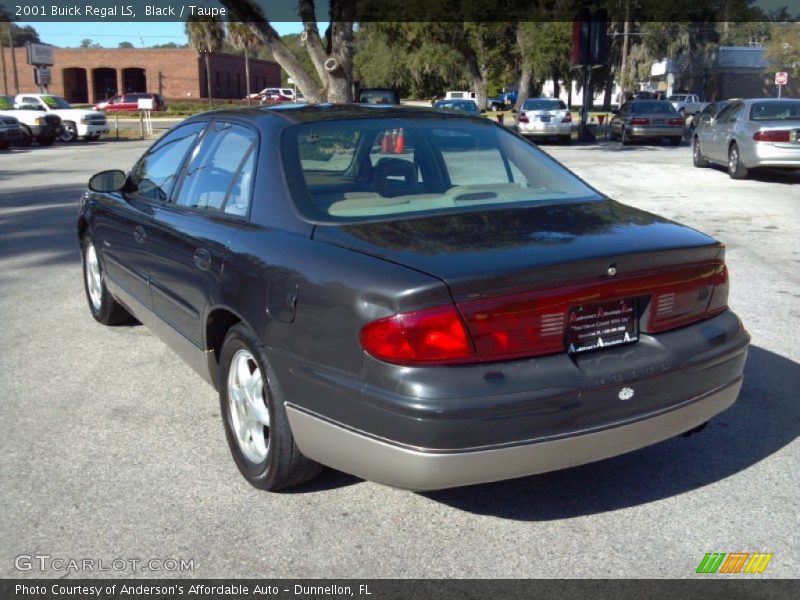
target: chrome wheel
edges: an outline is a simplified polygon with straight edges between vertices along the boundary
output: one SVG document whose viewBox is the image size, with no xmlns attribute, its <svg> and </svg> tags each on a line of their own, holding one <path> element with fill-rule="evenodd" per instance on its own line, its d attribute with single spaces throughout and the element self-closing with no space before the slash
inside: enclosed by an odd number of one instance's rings
<svg viewBox="0 0 800 600">
<path fill-rule="evenodd" d="M 230 417 L 230 422 L 239 447 L 246 458 L 253 463 L 261 463 L 267 458 L 269 447 L 269 438 L 270 416 L 262 373 L 252 353 L 244 348 L 234 353 L 228 373 L 228 394 Z"/>
<path fill-rule="evenodd" d="M 93 244 L 89 243 L 86 247 L 84 265 L 87 288 L 92 306 L 95 312 L 100 310 L 102 302 L 102 297 L 103 293 L 100 267 L 96 252 Z"/>
<path fill-rule="evenodd" d="M 733 145 L 730 149 L 729 154 L 729 158 L 728 165 L 730 173 L 734 173 L 736 172 L 739 160 L 738 149 L 737 145 Z"/>
</svg>

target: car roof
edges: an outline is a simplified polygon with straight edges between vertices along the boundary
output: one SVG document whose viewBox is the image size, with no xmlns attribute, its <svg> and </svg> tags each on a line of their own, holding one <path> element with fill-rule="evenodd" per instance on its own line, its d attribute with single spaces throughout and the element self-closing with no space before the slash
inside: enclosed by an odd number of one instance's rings
<svg viewBox="0 0 800 600">
<path fill-rule="evenodd" d="M 449 119 L 456 119 L 476 121 L 482 123 L 492 123 L 487 119 L 464 113 L 448 112 L 426 107 L 421 107 L 394 105 L 340 104 L 298 104 L 289 103 L 273 106 L 215 110 L 197 114 L 186 119 L 184 123 L 218 117 L 239 120 L 259 121 L 261 117 L 278 117 L 288 125 L 294 124 L 359 119 L 430 119 L 434 120 Z"/>
</svg>

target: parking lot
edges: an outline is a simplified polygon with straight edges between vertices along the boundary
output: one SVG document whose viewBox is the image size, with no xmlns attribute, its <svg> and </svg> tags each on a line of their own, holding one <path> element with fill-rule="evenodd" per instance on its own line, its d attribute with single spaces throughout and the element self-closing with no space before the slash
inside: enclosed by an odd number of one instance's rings
<svg viewBox="0 0 800 600">
<path fill-rule="evenodd" d="M 75 227 L 78 200 L 91 173 L 109 168 L 129 168 L 150 142 L 132 141 L 71 144 L 11 151 L 0 156 L 0 372 L 2 439 L 0 493 L 0 577 L 88 576 L 92 574 L 15 569 L 15 556 L 41 554 L 68 559 L 192 559 L 192 572 L 111 571 L 102 576 L 289 577 L 595 577 L 692 577 L 705 552 L 767 552 L 775 554 L 762 577 L 796 577 L 800 567 L 797 535 L 800 413 L 800 175 L 760 174 L 746 181 L 732 181 L 722 169 L 694 169 L 689 146 L 600 144 L 543 147 L 595 187 L 618 200 L 695 227 L 725 241 L 731 278 L 730 302 L 753 336 L 741 399 L 697 436 L 674 439 L 627 455 L 568 470 L 506 482 L 431 493 L 403 492 L 329 470 L 312 483 L 287 493 L 273 494 L 253 490 L 241 477 L 228 453 L 216 393 L 143 326 L 104 328 L 93 321 L 86 306 Z"/>
</svg>

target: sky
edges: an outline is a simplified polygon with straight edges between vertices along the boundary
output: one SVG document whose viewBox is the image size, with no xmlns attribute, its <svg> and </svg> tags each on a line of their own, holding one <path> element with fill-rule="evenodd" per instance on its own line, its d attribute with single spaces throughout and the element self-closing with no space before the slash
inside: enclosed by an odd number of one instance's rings
<svg viewBox="0 0 800 600">
<path fill-rule="evenodd" d="M 121 22 L 80 22 L 70 23 L 48 22 L 18 22 L 20 26 L 31 25 L 36 29 L 42 42 L 61 47 L 78 47 L 83 39 L 90 39 L 104 47 L 115 48 L 120 42 L 127 41 L 138 47 L 144 47 L 172 42 L 184 45 L 187 41 L 183 22 L 149 22 L 145 24 L 133 24 Z M 282 35 L 302 32 L 302 22 L 272 22 L 273 27 Z"/>
</svg>

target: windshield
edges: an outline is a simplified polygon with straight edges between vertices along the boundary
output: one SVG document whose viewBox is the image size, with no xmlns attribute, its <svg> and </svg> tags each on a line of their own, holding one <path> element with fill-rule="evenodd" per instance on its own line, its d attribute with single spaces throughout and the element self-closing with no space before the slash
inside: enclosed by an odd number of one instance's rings
<svg viewBox="0 0 800 600">
<path fill-rule="evenodd" d="M 544 153 L 490 122 L 426 118 L 422 119 L 369 119 L 312 123 L 293 126 L 283 136 L 284 167 L 299 209 L 309 220 L 326 222 L 372 220 L 402 216 L 478 211 L 520 205 L 564 203 L 601 199 L 597 193 Z"/>
<path fill-rule="evenodd" d="M 72 108 L 68 102 L 62 98 L 57 96 L 51 96 L 41 96 L 41 101 L 47 106 L 52 109 L 70 109 Z"/>
<path fill-rule="evenodd" d="M 435 107 L 437 109 L 454 110 L 475 113 L 479 112 L 477 104 L 471 101 L 447 100 L 436 102 Z"/>
<path fill-rule="evenodd" d="M 750 116 L 751 120 L 757 121 L 770 120 L 796 120 L 800 119 L 800 100 L 784 100 L 786 101 L 762 102 L 757 102 L 752 105 Z"/>
<path fill-rule="evenodd" d="M 546 99 L 545 100 L 539 99 L 534 99 L 532 100 L 527 100 L 523 106 L 523 110 L 563 110 L 567 108 L 563 101 Z"/>
<path fill-rule="evenodd" d="M 631 105 L 631 113 L 640 114 L 677 114 L 676 110 L 672 104 L 666 101 L 639 101 L 641 102 L 636 102 Z"/>
</svg>

